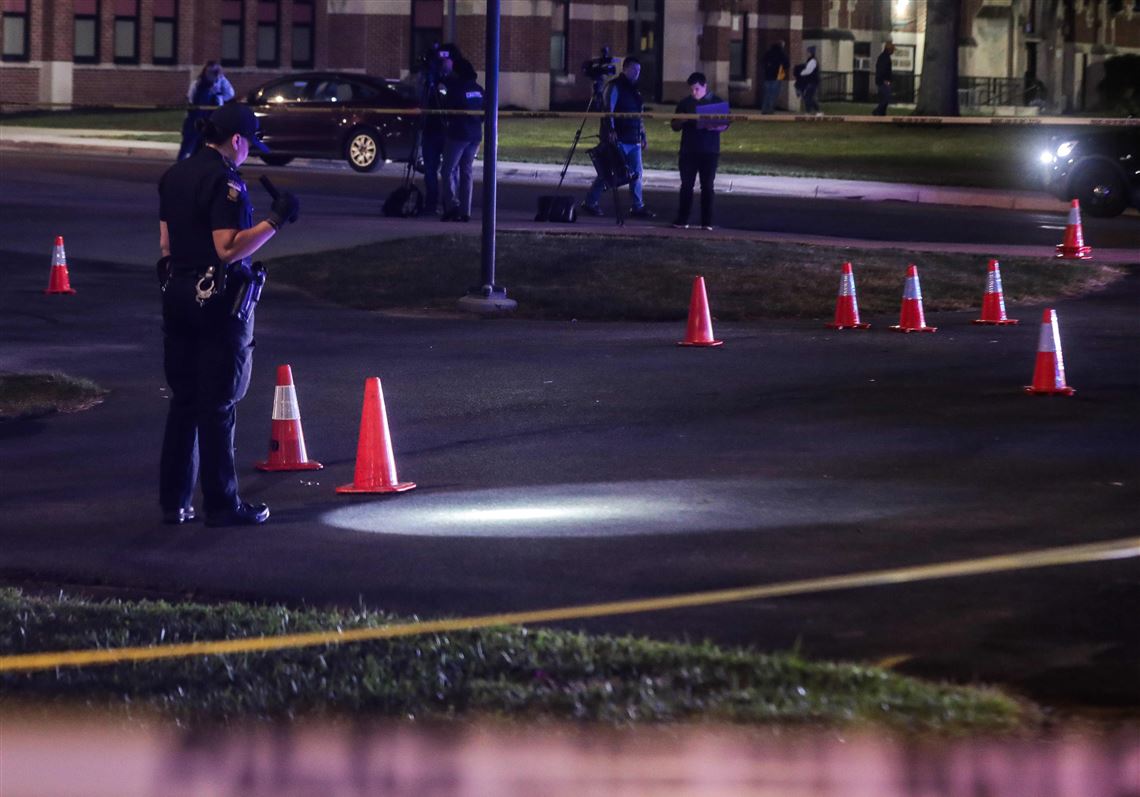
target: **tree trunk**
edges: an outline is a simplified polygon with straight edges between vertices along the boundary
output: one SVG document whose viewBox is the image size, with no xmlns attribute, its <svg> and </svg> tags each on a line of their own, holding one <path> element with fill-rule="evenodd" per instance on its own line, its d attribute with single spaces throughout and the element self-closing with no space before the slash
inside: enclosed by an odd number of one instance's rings
<svg viewBox="0 0 1140 797">
<path fill-rule="evenodd" d="M 925 36 L 925 44 L 919 94 L 915 113 L 919 115 L 938 116 L 959 116 L 958 89 L 958 56 L 959 26 L 961 0 L 928 0 L 927 8 L 928 12 Z"/>
</svg>

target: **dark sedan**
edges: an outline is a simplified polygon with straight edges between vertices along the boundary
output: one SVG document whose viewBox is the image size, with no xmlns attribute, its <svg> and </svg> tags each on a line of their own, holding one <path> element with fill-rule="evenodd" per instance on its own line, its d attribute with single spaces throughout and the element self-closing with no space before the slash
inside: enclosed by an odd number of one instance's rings
<svg viewBox="0 0 1140 797">
<path fill-rule="evenodd" d="M 261 159 L 272 165 L 284 165 L 295 157 L 345 159 L 355 171 L 371 172 L 382 162 L 407 161 L 414 151 L 418 121 L 415 111 L 417 104 L 408 87 L 396 82 L 361 74 L 330 72 L 307 72 L 278 78 L 254 89 L 247 95 L 247 102 L 259 118 L 263 141 L 272 151 Z"/>
<path fill-rule="evenodd" d="M 1048 191 L 1063 200 L 1078 199 L 1083 210 L 1094 216 L 1117 216 L 1130 206 L 1140 208 L 1140 129 L 1131 127 L 1117 130 L 1079 133 L 1055 137 L 1041 157 L 1044 170 L 1044 180 Z"/>
</svg>

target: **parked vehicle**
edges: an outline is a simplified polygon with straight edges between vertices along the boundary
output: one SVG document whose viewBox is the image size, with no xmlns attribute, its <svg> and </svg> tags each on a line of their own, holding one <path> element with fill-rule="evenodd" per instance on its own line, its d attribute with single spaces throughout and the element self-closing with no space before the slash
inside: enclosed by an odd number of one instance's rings
<svg viewBox="0 0 1140 797">
<path fill-rule="evenodd" d="M 1041 157 L 1044 170 L 1044 181 L 1048 191 L 1062 200 L 1078 199 L 1083 211 L 1093 216 L 1108 217 L 1119 215 L 1130 206 L 1140 208 L 1140 129 L 1132 127 L 1054 137 Z"/>
<path fill-rule="evenodd" d="M 407 161 L 415 149 L 418 121 L 413 112 L 418 106 L 409 87 L 394 81 L 362 74 L 333 72 L 305 72 L 281 77 L 253 89 L 245 99 L 259 119 L 263 140 L 271 152 L 261 158 L 270 165 L 284 165 L 296 157 L 343 159 L 357 172 L 370 172 L 384 162 Z"/>
</svg>

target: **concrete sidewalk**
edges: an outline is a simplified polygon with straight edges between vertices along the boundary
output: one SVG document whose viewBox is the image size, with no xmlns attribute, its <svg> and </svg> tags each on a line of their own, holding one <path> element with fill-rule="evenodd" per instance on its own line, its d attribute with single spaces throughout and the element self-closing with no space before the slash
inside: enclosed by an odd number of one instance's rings
<svg viewBox="0 0 1140 797">
<path fill-rule="evenodd" d="M 1043 192 L 1038 192 L 817 178 L 745 175 L 722 172 L 717 177 L 717 193 L 744 195 L 905 202 L 940 205 L 983 207 L 1060 213 L 1066 211 L 1066 203 Z M 0 130 L 0 149 L 30 149 L 49 147 L 53 149 L 150 158 L 176 158 L 178 144 L 157 141 L 135 140 L 139 136 L 169 136 L 169 131 L 115 131 L 88 129 L 63 130 L 31 127 L 3 126 Z M 499 182 L 557 184 L 562 165 L 499 161 Z M 679 175 L 675 170 L 645 170 L 643 181 L 648 190 L 670 190 L 679 188 Z M 587 186 L 596 175 L 591 165 L 571 165 L 566 176 L 566 185 Z M 296 163 L 315 168 L 349 170 L 343 161 L 298 159 Z M 366 176 L 393 176 L 393 167 L 388 167 Z M 586 158 L 583 151 L 575 158 Z M 475 179 L 482 179 L 480 168 Z"/>
</svg>

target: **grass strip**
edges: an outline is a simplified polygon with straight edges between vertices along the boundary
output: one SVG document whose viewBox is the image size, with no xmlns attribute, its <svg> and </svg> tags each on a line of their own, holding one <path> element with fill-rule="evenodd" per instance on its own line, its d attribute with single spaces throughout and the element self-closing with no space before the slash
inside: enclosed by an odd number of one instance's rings
<svg viewBox="0 0 1140 797">
<path fill-rule="evenodd" d="M 704 275 L 715 320 L 742 321 L 777 318 L 828 318 L 833 314 L 843 261 L 853 261 L 862 315 L 898 313 L 908 263 L 918 264 L 927 312 L 979 307 L 984 294 L 987 259 L 973 255 L 920 253 L 708 238 L 698 235 L 638 238 L 621 236 L 503 232 L 497 236 L 497 279 L 519 303 L 518 317 L 544 319 L 675 321 L 686 317 L 692 278 L 697 273 Z M 447 234 L 423 238 L 409 238 L 347 249 L 280 258 L 270 261 L 271 281 L 296 286 L 316 297 L 361 310 L 454 311 L 456 301 L 478 277 L 480 239 L 473 235 Z M 1011 311 L 1018 302 L 1035 302 L 1087 292 L 1118 278 L 1122 272 L 1104 265 L 1014 258 L 1001 262 L 1005 300 Z"/>
<path fill-rule="evenodd" d="M 147 709 L 188 724 L 340 716 L 447 718 L 488 715 L 516 719 L 563 719 L 620 724 L 690 720 L 833 727 L 872 725 L 908 732 L 967 733 L 1016 731 L 1035 724 L 1036 710 L 993 689 L 933 684 L 868 666 L 811 662 L 793 653 L 770 655 L 708 644 L 681 644 L 553 630 L 507 627 L 261 654 L 208 657 L 0 676 L 0 689 L 11 699 L 130 710 Z M 91 601 L 73 597 L 43 598 L 0 589 L 0 651 L 10 654 L 40 650 L 130 646 L 377 626 L 397 621 L 393 616 L 366 610 L 352 612 L 227 603 L 215 605 L 153 601 Z"/>
<path fill-rule="evenodd" d="M 53 412 L 76 412 L 88 409 L 100 403 L 108 392 L 90 380 L 73 377 L 57 372 L 45 373 L 0 373 L 0 419 L 7 419 L 41 415 Z"/>
<path fill-rule="evenodd" d="M 1022 127 L 831 124 L 815 122 L 737 123 L 723 136 L 719 172 L 726 173 L 813 177 L 1030 190 L 1040 189 L 1037 158 L 1050 136 L 1064 134 L 1065 127 Z M 3 124 L 63 129 L 89 129 L 167 131 L 177 135 L 185 113 L 180 110 L 155 111 L 90 109 L 66 112 L 30 111 L 0 114 Z M 580 120 L 503 118 L 499 127 L 499 156 L 502 161 L 563 164 Z M 644 155 L 646 168 L 676 170 L 679 136 L 662 120 L 647 121 L 649 147 Z M 595 143 L 596 122 L 587 121 L 574 163 L 590 165 L 585 150 Z M 870 106 L 837 104 L 826 107 L 829 114 L 860 114 Z M 672 106 L 657 106 L 658 111 L 670 112 Z"/>
</svg>

